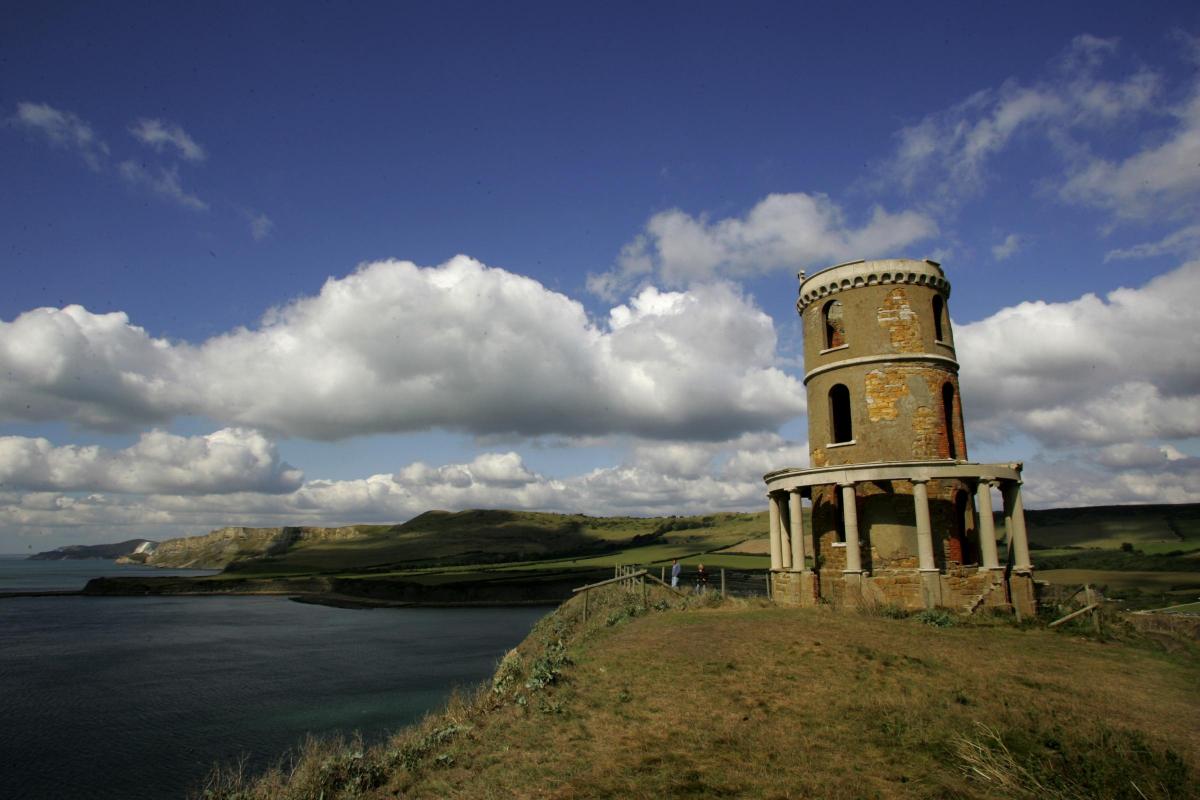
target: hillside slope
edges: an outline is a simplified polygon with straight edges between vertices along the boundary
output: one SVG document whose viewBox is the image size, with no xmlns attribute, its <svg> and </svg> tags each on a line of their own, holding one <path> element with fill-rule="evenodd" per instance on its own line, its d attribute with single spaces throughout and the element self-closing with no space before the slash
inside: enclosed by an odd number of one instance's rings
<svg viewBox="0 0 1200 800">
<path fill-rule="evenodd" d="M 228 568 L 241 574 L 291 575 L 366 570 L 377 571 L 588 556 L 631 547 L 669 546 L 662 555 L 718 549 L 765 531 L 765 514 L 718 514 L 690 517 L 598 517 L 504 510 L 469 510 L 460 512 L 430 511 L 399 525 L 363 525 L 338 528 L 289 527 L 283 528 L 226 527 L 202 536 L 163 541 L 143 562 L 151 566 Z"/>
<path fill-rule="evenodd" d="M 365 752 L 358 746 L 310 744 L 293 769 L 248 781 L 232 772 L 213 778 L 208 798 L 508 798 L 645 798 L 684 797 L 823 798 L 1196 798 L 1200 755 L 1200 661 L 1187 645 L 1121 644 L 994 621 L 937 628 L 913 619 L 891 619 L 817 609 L 779 609 L 732 601 L 705 609 L 655 593 L 659 611 L 643 612 L 637 598 L 614 590 L 591 599 L 589 623 L 581 620 L 582 603 L 576 598 L 543 620 L 521 646 L 501 662 L 491 687 L 451 702 L 447 710 Z"/>
<path fill-rule="evenodd" d="M 1200 549 L 1200 503 L 1180 504 L 1104 506 L 1032 510 L 1026 512 L 1030 539 L 1034 544 L 1048 548 L 1076 547 L 1117 548 L 1126 542 L 1146 552 L 1162 552 L 1174 550 Z"/>
</svg>

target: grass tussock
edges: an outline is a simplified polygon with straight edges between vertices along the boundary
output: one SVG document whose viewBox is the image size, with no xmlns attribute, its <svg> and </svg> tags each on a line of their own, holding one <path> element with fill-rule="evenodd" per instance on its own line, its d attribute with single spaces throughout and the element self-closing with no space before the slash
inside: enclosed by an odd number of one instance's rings
<svg viewBox="0 0 1200 800">
<path fill-rule="evenodd" d="M 1197 798 L 1196 766 L 1200 758 L 1200 662 L 1194 651 L 1170 651 L 1047 631 L 1028 619 L 959 617 L 944 611 L 907 615 L 883 607 L 858 614 L 821 609 L 779 609 L 763 601 L 675 595 L 656 586 L 646 598 L 614 587 L 591 593 L 586 622 L 579 597 L 540 620 L 524 643 L 502 658 L 490 683 L 453 697 L 445 709 L 373 748 L 356 741 L 309 742 L 287 764 L 252 779 L 235 767 L 215 774 L 198 796 L 218 800 L 377 798 L 661 798 L 666 797 L 849 798 Z"/>
<path fill-rule="evenodd" d="M 1102 724 L 1084 735 L 1067 735 L 1060 729 L 1001 732 L 982 723 L 976 723 L 976 731 L 955 736 L 953 742 L 960 769 L 970 779 L 1013 798 L 1038 798 L 1042 800 L 1090 800 L 1101 797 L 1117 800 L 1164 800 L 1188 796 L 1194 791 L 1186 765 L 1174 751 L 1153 748 L 1139 733 L 1112 729 Z"/>
</svg>

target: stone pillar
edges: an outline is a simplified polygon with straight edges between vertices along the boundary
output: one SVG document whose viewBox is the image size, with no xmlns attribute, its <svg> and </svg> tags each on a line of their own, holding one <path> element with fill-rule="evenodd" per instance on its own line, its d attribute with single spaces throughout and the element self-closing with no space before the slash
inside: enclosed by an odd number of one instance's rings
<svg viewBox="0 0 1200 800">
<path fill-rule="evenodd" d="M 842 571 L 847 574 L 861 575 L 862 570 L 855 487 L 853 483 L 840 485 L 845 536 L 846 554 L 846 568 Z"/>
<path fill-rule="evenodd" d="M 934 553 L 931 521 L 929 509 L 927 479 L 912 479 L 917 536 L 919 568 L 921 579 L 923 601 L 926 608 L 933 608 L 941 603 L 941 576 L 937 567 Z"/>
<path fill-rule="evenodd" d="M 994 482 L 985 480 L 980 480 L 977 486 L 977 524 L 983 564 L 982 570 L 996 570 L 1000 569 L 994 523 L 991 490 Z"/>
<path fill-rule="evenodd" d="M 792 569 L 802 572 L 806 571 L 805 534 L 803 522 L 801 489 L 796 488 L 791 490 L 789 502 L 792 555 Z"/>
<path fill-rule="evenodd" d="M 927 480 L 912 479 L 915 517 L 916 523 L 919 567 L 922 572 L 937 571 L 933 546 L 931 522 L 928 501 Z"/>
<path fill-rule="evenodd" d="M 1014 571 L 1023 572 L 1028 572 L 1032 571 L 1027 533 L 1024 515 L 1020 481 L 1015 481 L 1008 484 L 1005 494 L 1005 515 L 1006 527 L 1014 553 Z"/>
<path fill-rule="evenodd" d="M 771 565 L 771 571 L 780 570 L 782 563 L 781 544 L 780 517 L 777 500 L 773 493 L 768 493 L 769 519 L 769 534 Z"/>
<path fill-rule="evenodd" d="M 780 543 L 781 559 L 781 569 L 788 570 L 792 569 L 791 558 L 792 554 L 790 541 L 793 534 L 792 530 L 791 517 L 789 511 L 789 499 L 790 495 L 786 492 L 778 492 L 776 496 L 779 509 L 781 539 Z"/>
</svg>

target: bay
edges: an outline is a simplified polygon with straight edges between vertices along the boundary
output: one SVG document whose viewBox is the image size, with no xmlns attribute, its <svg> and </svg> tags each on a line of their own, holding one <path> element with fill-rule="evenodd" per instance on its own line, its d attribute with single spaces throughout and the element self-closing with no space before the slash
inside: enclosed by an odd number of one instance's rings
<svg viewBox="0 0 1200 800">
<path fill-rule="evenodd" d="M 524 637 L 546 608 L 416 608 L 351 610 L 296 603 L 280 597 L 33 597 L 0 599 L 0 785 L 6 798 L 178 798 L 197 788 L 214 763 L 242 760 L 255 771 L 275 762 L 309 735 L 360 734 L 371 743 L 441 705 L 455 686 L 470 686 L 490 677 L 500 656 Z M 93 574 L 113 574 L 109 565 L 93 565 Z M 21 571 L 5 559 L 6 570 Z"/>
</svg>

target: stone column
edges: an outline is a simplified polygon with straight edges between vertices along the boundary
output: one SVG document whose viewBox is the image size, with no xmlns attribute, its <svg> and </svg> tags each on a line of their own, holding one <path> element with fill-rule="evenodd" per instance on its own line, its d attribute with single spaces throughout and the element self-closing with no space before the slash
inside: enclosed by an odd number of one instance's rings
<svg viewBox="0 0 1200 800">
<path fill-rule="evenodd" d="M 790 491 L 789 503 L 792 555 L 792 569 L 802 572 L 806 571 L 805 534 L 803 522 L 801 489 L 795 488 Z"/>
<path fill-rule="evenodd" d="M 1006 527 L 1014 552 L 1014 571 L 1023 572 L 1032 571 L 1026 527 L 1021 492 L 1021 481 L 1015 481 L 1008 484 L 1005 494 L 1005 517 Z"/>
<path fill-rule="evenodd" d="M 781 539 L 780 543 L 781 559 L 781 569 L 790 570 L 792 566 L 791 561 L 791 546 L 792 528 L 789 510 L 789 499 L 790 495 L 786 492 L 778 492 L 776 496 L 779 509 Z"/>
<path fill-rule="evenodd" d="M 913 479 L 912 483 L 916 524 L 919 567 L 921 572 L 937 572 L 933 546 L 931 522 L 928 501 L 927 481 L 923 479 Z"/>
<path fill-rule="evenodd" d="M 860 575 L 862 573 L 861 556 L 856 501 L 855 485 L 851 484 L 840 485 L 842 504 L 842 509 L 845 533 L 846 556 L 846 566 L 843 573 Z"/>
<path fill-rule="evenodd" d="M 984 480 L 978 482 L 976 494 L 978 529 L 983 564 L 981 569 L 988 570 L 996 570 L 1000 569 L 994 523 L 991 489 L 995 482 Z"/>
<path fill-rule="evenodd" d="M 768 493 L 769 519 L 769 535 L 771 562 L 771 570 L 780 570 L 782 564 L 780 518 L 777 500 L 773 493 Z"/>
<path fill-rule="evenodd" d="M 923 602 L 926 608 L 933 608 L 941 603 L 941 576 L 936 564 L 933 546 L 933 540 L 928 498 L 927 479 L 912 479 L 916 523 L 919 566 Z"/>
</svg>

